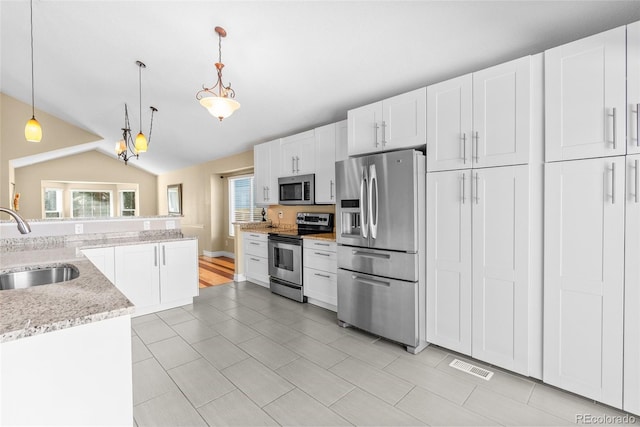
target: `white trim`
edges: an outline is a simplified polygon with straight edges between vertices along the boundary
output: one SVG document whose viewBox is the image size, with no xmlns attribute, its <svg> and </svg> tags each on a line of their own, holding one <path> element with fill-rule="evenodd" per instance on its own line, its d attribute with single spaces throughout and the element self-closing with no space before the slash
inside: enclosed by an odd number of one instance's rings
<svg viewBox="0 0 640 427">
<path fill-rule="evenodd" d="M 234 274 L 234 281 L 237 282 L 242 282 L 247 280 L 247 277 L 243 274 Z"/>
<path fill-rule="evenodd" d="M 202 253 L 204 256 L 213 257 L 217 257 L 224 256 L 230 258 L 235 259 L 235 255 L 233 252 L 223 251 L 211 251 L 203 250 Z"/>
</svg>

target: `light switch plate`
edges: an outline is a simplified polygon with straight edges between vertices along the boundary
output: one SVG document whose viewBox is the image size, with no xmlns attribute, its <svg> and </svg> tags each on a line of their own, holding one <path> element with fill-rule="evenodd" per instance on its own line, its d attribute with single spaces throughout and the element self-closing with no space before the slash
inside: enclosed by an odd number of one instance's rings
<svg viewBox="0 0 640 427">
<path fill-rule="evenodd" d="M 146 220 L 143 222 L 143 226 L 144 230 L 150 230 L 150 221 Z"/>
<path fill-rule="evenodd" d="M 82 234 L 83 232 L 83 224 L 75 224 L 75 234 Z"/>
<path fill-rule="evenodd" d="M 171 220 L 167 220 L 169 221 L 166 221 L 166 230 L 175 229 L 175 221 Z"/>
</svg>

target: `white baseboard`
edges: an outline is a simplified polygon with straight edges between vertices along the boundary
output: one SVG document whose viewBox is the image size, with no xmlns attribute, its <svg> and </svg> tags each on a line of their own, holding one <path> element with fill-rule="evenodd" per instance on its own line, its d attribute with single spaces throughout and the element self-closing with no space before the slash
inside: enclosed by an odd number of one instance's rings
<svg viewBox="0 0 640 427">
<path fill-rule="evenodd" d="M 235 255 L 233 252 L 223 251 L 211 251 L 203 250 L 203 255 L 210 257 L 219 257 L 224 256 L 230 258 L 235 259 Z"/>
<path fill-rule="evenodd" d="M 234 281 L 239 282 L 246 281 L 247 279 L 245 275 L 243 274 L 234 274 Z"/>
</svg>

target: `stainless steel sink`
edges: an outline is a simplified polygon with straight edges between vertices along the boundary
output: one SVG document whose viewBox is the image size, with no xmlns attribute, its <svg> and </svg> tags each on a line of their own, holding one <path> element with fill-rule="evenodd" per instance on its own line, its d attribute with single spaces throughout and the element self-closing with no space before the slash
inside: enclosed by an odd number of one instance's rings
<svg viewBox="0 0 640 427">
<path fill-rule="evenodd" d="M 0 274 L 0 290 L 20 289 L 72 280 L 79 276 L 79 272 L 77 268 L 70 264 L 65 264 L 48 267 L 39 267 L 31 269 L 18 271 L 11 271 Z"/>
</svg>

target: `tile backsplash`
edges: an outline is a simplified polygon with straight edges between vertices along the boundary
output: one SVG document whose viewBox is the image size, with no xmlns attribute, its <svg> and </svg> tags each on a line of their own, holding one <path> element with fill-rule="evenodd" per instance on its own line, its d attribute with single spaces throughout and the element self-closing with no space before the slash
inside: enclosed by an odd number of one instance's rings
<svg viewBox="0 0 640 427">
<path fill-rule="evenodd" d="M 297 212 L 329 213 L 335 213 L 335 205 L 302 205 L 298 206 L 284 205 L 270 205 L 267 210 L 267 219 L 271 220 L 274 226 L 281 224 L 291 225 L 295 224 Z M 283 217 L 279 218 L 278 213 L 283 212 Z"/>
</svg>

